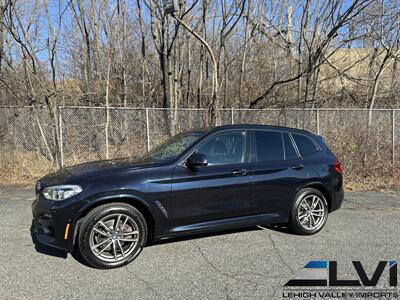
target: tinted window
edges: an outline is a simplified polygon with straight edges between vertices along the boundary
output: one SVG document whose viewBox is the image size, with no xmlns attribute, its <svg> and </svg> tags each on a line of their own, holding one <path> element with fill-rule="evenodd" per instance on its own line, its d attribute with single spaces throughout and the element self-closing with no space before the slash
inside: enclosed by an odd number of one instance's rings
<svg viewBox="0 0 400 300">
<path fill-rule="evenodd" d="M 283 132 L 284 144 L 285 154 L 285 158 L 286 160 L 295 159 L 298 157 L 292 142 L 288 134 L 284 133 Z"/>
<path fill-rule="evenodd" d="M 265 161 L 272 161 L 283 160 L 284 158 L 283 146 L 282 135 L 280 132 L 258 131 L 254 131 L 255 141 L 255 153 L 256 161 L 260 162 Z"/>
<path fill-rule="evenodd" d="M 293 137 L 301 155 L 304 156 L 306 156 L 318 150 L 315 144 L 307 137 L 303 135 L 292 134 Z"/>
<path fill-rule="evenodd" d="M 206 155 L 209 165 L 227 164 L 231 164 L 244 162 L 245 158 L 245 147 L 246 143 L 245 132 L 239 131 L 235 131 L 216 135 L 208 139 L 201 145 L 197 151 L 199 153 Z"/>
</svg>

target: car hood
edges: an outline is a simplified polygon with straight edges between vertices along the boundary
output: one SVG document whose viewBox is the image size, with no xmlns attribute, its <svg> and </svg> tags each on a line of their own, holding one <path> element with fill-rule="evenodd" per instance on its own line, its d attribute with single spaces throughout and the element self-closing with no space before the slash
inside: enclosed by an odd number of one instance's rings
<svg viewBox="0 0 400 300">
<path fill-rule="evenodd" d="M 122 159 L 103 160 L 84 163 L 63 168 L 60 170 L 49 174 L 40 179 L 38 182 L 37 190 L 43 187 L 60 184 L 65 184 L 79 181 L 80 179 L 90 177 L 99 176 L 119 171 L 141 169 L 152 167 L 165 164 L 165 161 L 164 163 L 147 158 L 142 159 L 140 158 L 120 158 Z"/>
</svg>

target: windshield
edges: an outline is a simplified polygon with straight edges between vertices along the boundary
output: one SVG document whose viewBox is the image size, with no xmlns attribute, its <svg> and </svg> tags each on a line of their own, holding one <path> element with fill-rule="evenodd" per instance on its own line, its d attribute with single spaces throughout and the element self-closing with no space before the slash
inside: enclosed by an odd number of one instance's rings
<svg viewBox="0 0 400 300">
<path fill-rule="evenodd" d="M 177 158 L 190 146 L 204 134 L 203 132 L 183 132 L 185 133 L 178 134 L 159 145 L 144 155 L 143 158 L 149 158 L 157 160 L 173 160 Z"/>
</svg>

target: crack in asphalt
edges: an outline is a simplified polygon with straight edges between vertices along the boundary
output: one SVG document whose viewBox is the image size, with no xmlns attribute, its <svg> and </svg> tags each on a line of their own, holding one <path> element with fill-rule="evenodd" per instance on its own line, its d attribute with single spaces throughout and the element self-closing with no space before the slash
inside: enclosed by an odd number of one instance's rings
<svg viewBox="0 0 400 300">
<path fill-rule="evenodd" d="M 281 262 L 291 273 L 293 276 L 295 273 L 295 272 L 291 267 L 285 260 L 282 255 L 279 249 L 276 244 L 276 243 L 272 237 L 272 232 L 266 228 L 260 225 L 256 227 L 258 227 L 263 230 L 269 231 L 268 233 L 268 237 L 271 242 L 272 246 L 273 249 L 275 253 L 279 258 L 279 259 Z M 272 297 L 273 298 L 274 298 L 280 287 L 274 286 L 274 291 Z"/>
<path fill-rule="evenodd" d="M 229 285 L 230 284 L 226 283 L 225 288 L 225 295 L 227 300 L 231 300 L 233 299 L 229 294 Z"/>
<path fill-rule="evenodd" d="M 214 265 L 206 256 L 201 249 L 201 247 L 194 243 L 191 244 L 194 246 L 195 246 L 203 259 L 208 265 L 218 273 L 223 276 L 229 277 L 230 278 L 236 280 L 236 278 L 232 275 L 221 270 Z"/>
<path fill-rule="evenodd" d="M 278 256 L 281 263 L 285 265 L 286 267 L 291 273 L 293 276 L 295 273 L 295 272 L 291 267 L 285 260 L 280 252 L 279 248 L 277 247 L 276 243 L 272 237 L 272 233 L 271 230 L 259 225 L 257 227 L 265 231 L 268 231 L 268 237 L 272 244 L 272 247 L 276 255 Z"/>
<path fill-rule="evenodd" d="M 196 244 L 196 243 L 192 242 L 191 244 L 196 248 L 205 262 L 217 273 L 223 276 L 236 281 L 243 282 L 253 285 L 251 295 L 253 295 L 259 286 L 265 284 L 256 281 L 242 278 L 240 278 L 241 274 L 235 275 L 230 274 L 220 269 L 213 264 L 204 253 L 201 248 L 201 247 Z M 230 298 L 229 297 L 229 293 L 228 282 L 225 289 L 226 291 L 226 295 L 227 299 L 232 299 Z"/>
</svg>

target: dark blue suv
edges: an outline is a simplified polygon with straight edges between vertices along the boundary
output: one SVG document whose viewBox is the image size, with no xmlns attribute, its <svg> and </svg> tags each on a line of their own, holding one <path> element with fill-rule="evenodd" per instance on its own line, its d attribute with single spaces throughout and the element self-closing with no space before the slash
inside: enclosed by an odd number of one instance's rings
<svg viewBox="0 0 400 300">
<path fill-rule="evenodd" d="M 36 199 L 33 204 L 34 227 L 38 241 L 68 251 L 78 249 L 88 264 L 98 268 L 110 268 L 122 266 L 132 261 L 148 242 L 191 234 L 262 224 L 288 223 L 290 229 L 298 234 L 307 235 L 317 233 L 326 224 L 328 213 L 340 208 L 343 198 L 342 169 L 340 163 L 326 145 L 321 137 L 306 131 L 282 127 L 254 125 L 233 125 L 186 132 L 176 135 L 141 157 L 92 162 L 65 168 L 40 179 L 36 186 Z"/>
</svg>

